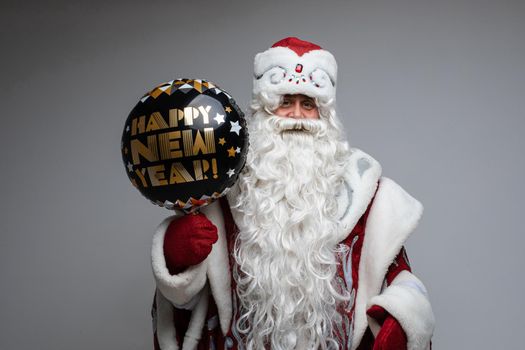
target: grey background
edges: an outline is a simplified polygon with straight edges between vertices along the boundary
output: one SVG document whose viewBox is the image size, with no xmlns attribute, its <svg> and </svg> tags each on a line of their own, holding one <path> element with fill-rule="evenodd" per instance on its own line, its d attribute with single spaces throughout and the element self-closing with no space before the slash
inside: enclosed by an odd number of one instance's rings
<svg viewBox="0 0 525 350">
<path fill-rule="evenodd" d="M 154 289 L 149 259 L 151 239 L 155 227 L 170 212 L 150 205 L 128 182 L 120 156 L 120 136 L 126 116 L 143 93 L 159 83 L 178 77 L 200 77 L 219 83 L 245 108 L 250 100 L 253 56 L 285 36 L 294 35 L 313 41 L 333 52 L 339 63 L 338 105 L 352 145 L 367 151 L 382 163 L 384 174 L 392 178 L 425 204 L 425 216 L 407 245 L 413 268 L 429 289 L 437 321 L 434 349 L 516 349 L 522 347 L 524 239 L 522 223 L 525 84 L 525 5 L 523 1 L 391 1 L 213 2 L 151 1 L 147 2 L 65 1 L 2 2 L 0 6 L 1 68 L 1 148 L 0 323 L 0 349 L 152 349 L 149 311 Z"/>
</svg>

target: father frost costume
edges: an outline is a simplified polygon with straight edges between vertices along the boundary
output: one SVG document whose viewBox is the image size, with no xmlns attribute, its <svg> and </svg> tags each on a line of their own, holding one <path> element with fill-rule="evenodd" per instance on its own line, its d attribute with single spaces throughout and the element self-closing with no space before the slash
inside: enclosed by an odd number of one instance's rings
<svg viewBox="0 0 525 350">
<path fill-rule="evenodd" d="M 180 257 L 181 251 L 174 247 L 172 239 L 183 223 L 176 217 L 167 218 L 159 227 L 153 238 L 152 265 L 157 287 L 152 310 L 155 349 L 399 349 L 420 350 L 429 349 L 434 326 L 434 318 L 425 286 L 411 271 L 403 245 L 421 217 L 423 206 L 392 180 L 382 176 L 379 163 L 361 150 L 349 147 L 341 133 L 342 129 L 335 110 L 337 67 L 334 56 L 317 45 L 294 38 L 285 38 L 255 57 L 252 115 L 249 119 L 250 146 L 246 165 L 236 186 L 223 198 L 201 210 L 217 229 L 218 239 L 204 260 L 172 264 L 171 256 Z M 284 118 L 273 114 L 285 94 L 302 94 L 316 99 L 320 120 Z M 203 245 L 189 243 L 182 250 L 199 253 Z"/>
</svg>

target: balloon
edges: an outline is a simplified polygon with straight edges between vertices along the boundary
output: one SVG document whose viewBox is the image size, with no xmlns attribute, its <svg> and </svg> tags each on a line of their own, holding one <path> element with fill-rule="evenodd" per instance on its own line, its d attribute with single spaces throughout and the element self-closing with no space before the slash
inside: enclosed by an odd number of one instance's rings
<svg viewBox="0 0 525 350">
<path fill-rule="evenodd" d="M 147 198 L 155 204 L 168 209 L 178 209 L 188 212 L 192 212 L 226 194 L 236 181 L 245 163 L 248 149 L 248 134 L 244 115 L 230 95 L 211 82 L 198 79 L 178 79 L 161 84 L 143 96 L 130 113 L 126 121 L 122 136 L 121 149 L 126 172 L 133 185 Z"/>
</svg>

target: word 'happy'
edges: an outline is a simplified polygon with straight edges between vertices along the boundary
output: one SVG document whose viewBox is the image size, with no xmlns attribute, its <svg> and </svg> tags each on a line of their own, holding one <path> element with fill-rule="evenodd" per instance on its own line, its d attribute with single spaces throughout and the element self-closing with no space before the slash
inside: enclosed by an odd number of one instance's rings
<svg viewBox="0 0 525 350">
<path fill-rule="evenodd" d="M 131 136 L 135 136 L 138 134 L 155 130 L 177 127 L 179 126 L 179 121 L 184 120 L 184 126 L 192 126 L 194 120 L 201 116 L 204 124 L 209 124 L 209 111 L 211 110 L 211 106 L 188 107 L 181 109 L 176 108 L 169 110 L 169 123 L 163 118 L 160 112 L 153 112 L 149 117 L 146 125 L 146 116 L 141 116 L 132 120 L 131 131 Z"/>
</svg>

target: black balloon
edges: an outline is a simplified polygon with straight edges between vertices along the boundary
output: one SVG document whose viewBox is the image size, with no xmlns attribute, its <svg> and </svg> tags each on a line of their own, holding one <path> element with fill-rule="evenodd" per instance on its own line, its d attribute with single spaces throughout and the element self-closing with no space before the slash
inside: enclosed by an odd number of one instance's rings
<svg viewBox="0 0 525 350">
<path fill-rule="evenodd" d="M 225 194 L 235 182 L 245 163 L 248 146 L 248 134 L 244 115 L 230 95 L 211 82 L 197 79 L 178 79 L 160 85 L 144 95 L 131 112 L 126 121 L 122 137 L 121 149 L 126 172 L 133 185 L 147 198 L 157 205 L 170 209 L 180 209 L 186 212 L 192 212 Z"/>
</svg>

